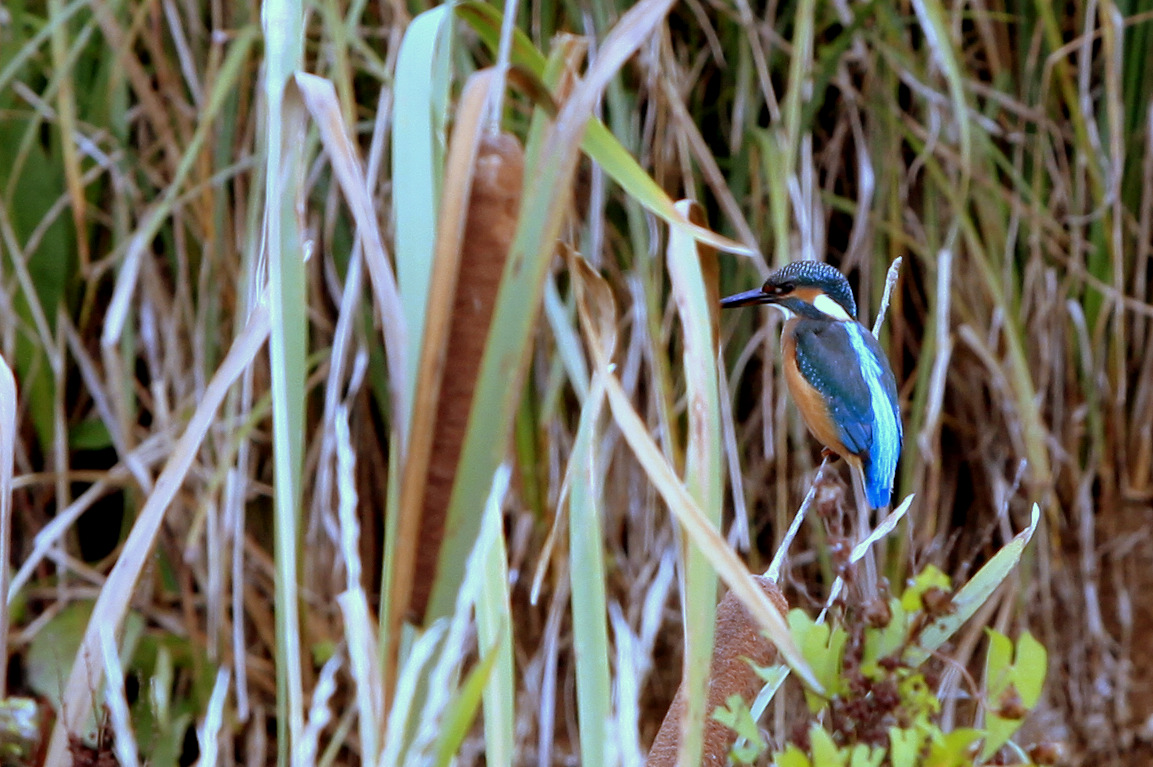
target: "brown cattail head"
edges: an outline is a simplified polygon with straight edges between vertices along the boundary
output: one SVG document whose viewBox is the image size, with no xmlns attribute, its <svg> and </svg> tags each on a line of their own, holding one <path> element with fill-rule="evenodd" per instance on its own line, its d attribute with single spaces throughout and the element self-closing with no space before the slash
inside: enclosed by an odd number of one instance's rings
<svg viewBox="0 0 1153 767">
<path fill-rule="evenodd" d="M 763 684 L 753 665 L 762 667 L 774 664 L 778 659 L 776 648 L 762 634 L 758 625 L 738 598 L 731 591 L 725 595 L 717 609 L 715 643 L 710 670 L 702 766 L 725 765 L 728 753 L 736 738 L 736 732 L 711 717 L 715 709 L 725 706 L 731 695 L 738 695 L 750 706 Z M 648 767 L 675 767 L 678 762 L 681 732 L 681 721 L 685 708 L 683 683 L 672 703 L 650 750 L 647 762 Z M 788 605 L 776 584 L 766 577 L 754 575 L 754 579 L 781 613 L 787 613 Z"/>
<path fill-rule="evenodd" d="M 524 155 L 518 138 L 506 133 L 487 133 L 480 138 L 463 237 L 444 366 L 422 508 L 414 577 L 408 614 L 412 620 L 422 620 L 436 575 L 436 571 L 448 508 L 479 371 L 508 252 L 516 230 L 522 192 Z"/>
</svg>

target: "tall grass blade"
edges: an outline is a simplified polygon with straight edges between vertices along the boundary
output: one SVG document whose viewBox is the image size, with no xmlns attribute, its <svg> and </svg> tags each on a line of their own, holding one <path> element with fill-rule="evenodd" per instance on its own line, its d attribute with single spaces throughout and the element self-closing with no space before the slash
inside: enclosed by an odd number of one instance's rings
<svg viewBox="0 0 1153 767">
<path fill-rule="evenodd" d="M 605 513 L 601 478 L 607 469 L 597 457 L 596 447 L 600 442 L 600 424 L 604 407 L 604 385 L 599 376 L 593 376 L 590 393 L 583 406 L 567 472 L 569 483 L 569 571 L 574 650 L 576 658 L 578 716 L 582 762 L 613 765 L 612 745 L 618 739 L 609 728 L 613 712 L 609 657 L 606 579 L 602 517 Z M 578 307 L 587 327 L 595 328 L 596 342 L 610 353 L 616 346 L 616 311 L 610 287 L 582 260 L 579 270 L 584 277 L 577 285 Z M 571 254 L 568 263 L 575 264 L 579 256 Z"/>
<path fill-rule="evenodd" d="M 512 767 L 516 762 L 516 707 L 517 687 L 514 673 L 513 650 L 516 639 L 509 590 L 508 554 L 504 539 L 502 506 L 508 491 L 511 469 L 503 465 L 498 470 L 484 509 L 484 519 L 478 544 L 481 583 L 476 602 L 477 644 L 484 651 L 481 666 L 472 672 L 459 692 L 460 725 L 467 725 L 475 711 L 475 703 L 469 703 L 472 688 L 480 682 L 475 675 L 483 674 L 483 698 L 485 745 L 485 763 L 494 767 Z M 468 728 L 461 726 L 461 739 Z"/>
<path fill-rule="evenodd" d="M 392 208 L 395 221 L 396 268 L 409 344 L 415 360 L 424 346 L 425 318 L 432 281 L 437 224 L 440 219 L 441 192 L 449 89 L 452 83 L 451 70 L 453 6 L 443 5 L 420 14 L 409 24 L 402 41 L 396 67 L 392 137 L 392 177 L 396 182 Z M 406 409 L 411 409 L 416 393 L 418 370 L 414 364 L 408 371 L 404 384 Z M 402 422 L 408 424 L 412 416 L 406 415 Z"/>
<path fill-rule="evenodd" d="M 269 0 L 262 9 L 265 50 L 264 96 L 267 107 L 265 141 L 265 244 L 267 255 L 271 327 L 270 356 L 273 415 L 273 453 L 275 469 L 275 529 L 278 726 L 278 764 L 286 767 L 305 726 L 298 595 L 301 491 L 304 427 L 304 387 L 308 343 L 303 238 L 297 213 L 303 203 L 303 150 L 305 121 L 303 106 L 286 98 L 291 77 L 303 64 L 303 5 L 297 0 Z"/>
<path fill-rule="evenodd" d="M 15 380 L 6 361 L 0 356 L 0 563 L 7 563 L 11 560 L 12 530 L 12 485 L 17 434 L 17 390 Z M 0 569 L 0 658 L 8 658 L 8 640 L 10 624 L 10 590 L 12 581 L 7 564 Z M 0 677 L 0 700 L 7 698 L 7 674 Z"/>
<path fill-rule="evenodd" d="M 718 266 L 715 251 L 698 246 L 687 234 L 675 229 L 670 232 L 667 260 L 672 289 L 684 335 L 683 367 L 686 384 L 688 423 L 685 475 L 686 487 L 714 531 L 720 531 L 724 490 L 724 471 L 721 452 L 721 417 L 717 362 L 718 358 L 717 312 L 719 305 L 717 277 Z M 684 545 L 684 595 L 682 604 L 686 644 L 684 662 L 685 718 L 681 743 L 680 765 L 688 766 L 700 761 L 710 664 L 712 658 L 718 581 L 706 555 L 696 545 Z M 695 203 L 684 201 L 677 203 L 678 213 L 700 225 L 704 214 Z"/>
</svg>

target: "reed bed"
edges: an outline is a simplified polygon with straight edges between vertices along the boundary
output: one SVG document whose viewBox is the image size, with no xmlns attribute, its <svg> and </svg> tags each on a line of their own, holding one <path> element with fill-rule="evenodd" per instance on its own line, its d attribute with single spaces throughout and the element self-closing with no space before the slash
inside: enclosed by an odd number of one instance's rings
<svg viewBox="0 0 1153 767">
<path fill-rule="evenodd" d="M 985 625 L 1013 635 L 1028 627 L 1049 650 L 1050 678 L 1027 735 L 1064 744 L 1070 763 L 1135 764 L 1151 757 L 1153 588 L 1153 14 L 1130 2 L 948 2 L 642 3 L 417 4 L 52 0 L 0 7 L 0 349 L 19 394 L 0 387 L 0 514 L 7 565 L 7 701 L 38 700 L 46 738 L 15 757 L 24 763 L 93 763 L 103 751 L 132 764 L 640 764 L 685 673 L 686 710 L 700 722 L 720 587 L 732 588 L 787 660 L 799 658 L 779 615 L 746 573 L 764 571 L 819 471 L 820 453 L 784 394 L 776 318 L 754 311 L 717 316 L 716 295 L 755 286 L 773 266 L 801 258 L 827 259 L 846 272 L 871 327 L 892 261 L 904 259 L 881 337 L 899 381 L 906 436 L 895 497 L 916 497 L 878 556 L 894 591 L 930 563 L 964 583 L 1041 510 L 1040 526 L 1019 567 L 945 653 L 955 666 L 976 668 Z M 836 574 L 841 519 L 856 505 L 843 465 L 821 470 L 816 514 L 792 544 L 779 581 L 790 605 L 817 612 Z M 795 688 L 760 723 L 778 746 L 788 737 Z M 683 765 L 702 748 L 700 729 L 688 731 Z"/>
</svg>

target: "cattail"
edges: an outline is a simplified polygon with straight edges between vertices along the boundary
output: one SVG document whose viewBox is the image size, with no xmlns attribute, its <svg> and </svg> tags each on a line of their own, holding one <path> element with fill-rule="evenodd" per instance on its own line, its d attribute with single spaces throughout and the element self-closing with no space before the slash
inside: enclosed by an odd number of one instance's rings
<svg viewBox="0 0 1153 767">
<path fill-rule="evenodd" d="M 445 354 L 445 361 L 423 501 L 414 577 L 409 608 L 410 618 L 422 620 L 436 575 L 436 570 L 451 493 L 469 418 L 475 387 L 506 260 L 516 229 L 522 191 L 524 163 L 523 150 L 517 138 L 507 133 L 486 133 L 480 138 L 462 243 L 457 281 Z"/>
<path fill-rule="evenodd" d="M 737 733 L 712 717 L 718 707 L 724 707 L 731 695 L 738 695 L 750 706 L 764 683 L 753 666 L 765 667 L 778 662 L 776 647 L 763 636 L 759 626 L 736 596 L 730 592 L 725 595 L 717 609 L 715 643 L 710 670 L 704 741 L 701 765 L 725 765 L 728 753 L 736 739 Z M 675 767 L 678 761 L 684 706 L 684 688 L 681 684 L 649 752 L 647 767 Z M 766 577 L 754 575 L 754 579 L 781 613 L 787 613 L 788 605 L 776 584 Z"/>
</svg>

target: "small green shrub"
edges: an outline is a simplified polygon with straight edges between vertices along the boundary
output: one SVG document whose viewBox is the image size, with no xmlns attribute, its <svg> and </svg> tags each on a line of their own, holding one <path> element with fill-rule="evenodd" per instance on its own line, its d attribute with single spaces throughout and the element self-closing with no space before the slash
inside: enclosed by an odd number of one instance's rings
<svg viewBox="0 0 1153 767">
<path fill-rule="evenodd" d="M 964 709 L 972 718 L 971 726 L 943 727 L 941 720 L 942 700 L 936 663 L 926 662 L 936 642 L 923 643 L 926 632 L 955 620 L 952 585 L 947 575 L 931 565 L 916 576 L 903 595 L 847 607 L 833 623 L 816 622 L 800 609 L 793 609 L 787 618 L 794 638 L 826 694 L 804 690 L 810 717 L 793 728 L 784 747 L 771 753 L 771 763 L 777 767 L 912 767 L 916 766 L 949 767 L 991 764 L 1046 764 L 1052 748 L 1027 752 L 1010 740 L 1039 701 L 1046 674 L 1048 653 L 1026 630 L 1015 641 L 987 627 L 988 644 L 983 685 L 966 696 L 977 704 Z M 715 716 L 743 736 L 730 756 L 734 763 L 751 763 L 762 758 L 767 748 L 747 707 L 737 698 Z"/>
</svg>

